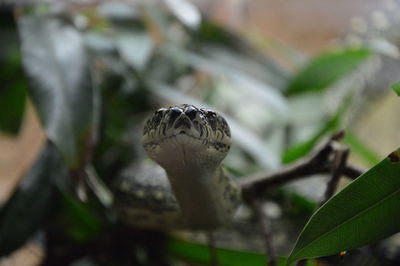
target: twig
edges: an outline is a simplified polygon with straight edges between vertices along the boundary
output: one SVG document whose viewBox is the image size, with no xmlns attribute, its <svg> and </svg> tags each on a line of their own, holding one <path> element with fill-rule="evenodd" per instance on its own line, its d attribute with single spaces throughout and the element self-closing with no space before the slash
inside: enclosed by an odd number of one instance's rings
<svg viewBox="0 0 400 266">
<path fill-rule="evenodd" d="M 335 156 L 333 160 L 331 173 L 332 171 L 331 177 L 327 185 L 327 187 L 323 198 L 320 204 L 320 206 L 322 205 L 333 196 L 334 193 L 337 188 L 338 183 L 340 178 L 343 173 L 344 168 L 345 170 L 347 160 L 349 153 L 349 149 L 340 149 L 335 152 Z"/>
<path fill-rule="evenodd" d="M 218 266 L 219 264 L 218 260 L 218 256 L 216 248 L 215 238 L 213 232 L 208 232 L 207 235 L 208 244 L 210 255 L 210 265 L 214 266 Z"/>
<path fill-rule="evenodd" d="M 323 197 L 320 203 L 319 202 L 319 207 L 321 206 L 331 198 L 336 190 L 340 178 L 343 174 L 346 167 L 348 157 L 349 153 L 349 149 L 337 148 L 339 149 L 335 150 L 334 157 L 331 166 L 331 177 L 328 183 Z M 305 259 L 298 262 L 297 266 L 302 266 L 306 264 L 307 260 L 308 259 Z"/>
<path fill-rule="evenodd" d="M 324 145 L 323 145 L 318 149 L 309 157 L 302 160 L 297 163 L 285 167 L 276 172 L 252 176 L 244 178 L 238 181 L 238 185 L 242 188 L 242 197 L 247 201 L 252 197 L 257 197 L 265 194 L 265 191 L 272 187 L 277 186 L 302 178 L 311 176 L 317 174 L 325 174 L 331 172 L 332 166 L 332 156 L 340 147 L 338 141 L 342 139 L 344 135 L 342 131 L 332 136 Z M 353 166 L 346 165 L 343 170 L 343 174 L 351 179 L 354 179 L 363 173 L 364 171 Z"/>
<path fill-rule="evenodd" d="M 271 222 L 269 217 L 265 211 L 263 210 L 262 201 L 258 199 L 255 199 L 252 201 L 252 205 L 256 212 L 260 223 L 263 235 L 264 243 L 265 243 L 266 253 L 268 256 L 268 266 L 276 266 L 277 264 L 275 251 L 273 245 L 273 237 L 271 229 Z"/>
</svg>

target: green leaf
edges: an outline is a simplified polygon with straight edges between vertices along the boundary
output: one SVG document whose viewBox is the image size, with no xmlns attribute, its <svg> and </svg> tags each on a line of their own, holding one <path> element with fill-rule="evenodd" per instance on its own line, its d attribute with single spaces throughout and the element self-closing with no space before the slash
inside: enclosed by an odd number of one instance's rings
<svg viewBox="0 0 400 266">
<path fill-rule="evenodd" d="M 19 44 L 18 35 L 16 29 L 15 20 L 10 8 L 0 11 L 0 38 L 2 41 L 0 52 L 0 82 L 1 86 L 0 91 L 0 130 L 15 136 L 19 131 L 22 121 L 25 109 L 26 101 L 26 82 L 21 63 L 21 58 L 19 50 Z"/>
<path fill-rule="evenodd" d="M 352 49 L 337 51 L 320 55 L 314 59 L 299 72 L 292 80 L 289 84 L 286 93 L 288 95 L 293 95 L 301 93 L 317 91 L 323 90 L 338 80 L 351 72 L 361 63 L 371 55 L 370 50 L 360 49 L 356 50 Z"/>
<path fill-rule="evenodd" d="M 398 82 L 397 82 L 391 85 L 391 87 L 395 93 L 399 96 L 400 96 L 400 81 Z"/>
<path fill-rule="evenodd" d="M 19 186 L 9 199 L 0 210 L 0 255 L 7 255 L 21 246 L 46 222 L 56 206 L 58 201 L 57 192 L 55 182 L 66 177 L 67 173 L 66 167 L 54 146 L 49 143 L 47 143 L 34 163 L 32 167 L 23 178 Z"/>
<path fill-rule="evenodd" d="M 89 240 L 98 235 L 102 228 L 103 228 L 103 224 L 99 217 L 94 214 L 86 204 L 79 201 L 72 196 L 64 192 L 61 192 L 64 211 L 63 213 L 66 217 L 66 234 L 73 240 L 77 242 L 84 242 Z"/>
<path fill-rule="evenodd" d="M 208 245 L 184 241 L 179 239 L 170 237 L 167 243 L 167 253 L 171 256 L 177 258 L 183 259 L 190 262 L 197 263 L 205 265 L 210 265 L 210 254 Z M 262 266 L 266 265 L 267 260 L 267 256 L 265 254 L 250 252 L 221 248 L 216 248 L 218 259 L 219 265 L 234 266 L 255 266 L 259 265 Z M 277 257 L 278 265 L 285 265 L 285 257 Z M 308 266 L 315 265 L 315 261 L 309 261 L 307 264 Z"/>
<path fill-rule="evenodd" d="M 315 146 L 320 140 L 324 136 L 328 133 L 338 129 L 340 125 L 341 118 L 344 111 L 345 107 L 343 107 L 333 116 L 328 120 L 325 123 L 311 138 L 306 141 L 291 148 L 284 153 L 282 157 L 282 162 L 286 164 L 294 161 L 308 154 Z"/>
<path fill-rule="evenodd" d="M 350 146 L 352 152 L 353 152 L 361 157 L 364 161 L 372 166 L 378 163 L 380 160 L 379 156 L 369 147 L 358 138 L 355 134 L 350 131 L 347 131 L 343 141 Z"/>
<path fill-rule="evenodd" d="M 19 29 L 21 38 L 24 66 L 28 77 L 30 93 L 48 137 L 55 145 L 71 168 L 77 168 L 82 159 L 84 149 L 93 128 L 94 116 L 94 97 L 95 93 L 91 79 L 88 59 L 81 34 L 70 24 L 60 18 L 46 16 L 24 15 L 19 20 Z"/>
<path fill-rule="evenodd" d="M 399 210 L 400 202 L 400 148 L 391 154 L 358 178 L 323 205 L 310 219 L 301 233 L 287 261 L 288 266 L 298 259 L 326 256 L 334 254 L 344 250 L 348 250 L 370 244 L 387 237 L 395 233 L 400 231 L 400 214 Z"/>
<path fill-rule="evenodd" d="M 21 80 L 20 82 L 16 81 L 11 84 L 6 84 L 4 88 L 0 90 L 0 107 L 1 105 L 0 114 L 0 129 L 7 133 L 14 135 L 18 134 L 22 121 L 25 109 L 26 101 L 26 91 L 24 82 Z"/>
</svg>

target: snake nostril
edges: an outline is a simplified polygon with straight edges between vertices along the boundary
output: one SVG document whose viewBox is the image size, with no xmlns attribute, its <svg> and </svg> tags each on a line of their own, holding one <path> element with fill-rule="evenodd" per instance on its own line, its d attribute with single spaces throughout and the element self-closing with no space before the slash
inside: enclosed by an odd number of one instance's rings
<svg viewBox="0 0 400 266">
<path fill-rule="evenodd" d="M 191 106 L 189 106 L 185 111 L 185 115 L 191 120 L 195 119 L 197 113 L 197 109 Z"/>
</svg>

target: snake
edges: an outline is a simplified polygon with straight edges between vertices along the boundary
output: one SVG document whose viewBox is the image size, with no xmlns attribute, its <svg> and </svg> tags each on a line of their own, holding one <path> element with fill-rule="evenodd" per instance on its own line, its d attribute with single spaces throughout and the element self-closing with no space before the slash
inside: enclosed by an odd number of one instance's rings
<svg viewBox="0 0 400 266">
<path fill-rule="evenodd" d="M 126 225 L 149 229 L 170 229 L 213 230 L 229 223 L 240 200 L 240 191 L 232 178 L 227 175 L 222 163 L 231 148 L 231 135 L 229 126 L 223 116 L 211 110 L 199 108 L 188 104 L 180 104 L 156 110 L 145 122 L 142 139 L 142 146 L 150 159 L 133 165 L 118 178 L 115 185 L 115 207 L 119 220 Z"/>
</svg>

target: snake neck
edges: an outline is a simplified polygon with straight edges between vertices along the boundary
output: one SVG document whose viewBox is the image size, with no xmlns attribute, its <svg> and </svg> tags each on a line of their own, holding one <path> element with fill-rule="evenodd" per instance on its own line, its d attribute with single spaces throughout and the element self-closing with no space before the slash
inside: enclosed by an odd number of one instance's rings
<svg viewBox="0 0 400 266">
<path fill-rule="evenodd" d="M 167 174 L 176 197 L 180 205 L 182 216 L 185 224 L 192 229 L 214 229 L 225 224 L 231 217 L 235 206 L 236 200 L 231 200 L 237 197 L 237 190 L 235 186 L 229 178 L 224 173 L 220 165 L 214 168 L 206 167 L 199 168 L 199 167 L 188 166 L 179 168 L 166 169 Z"/>
</svg>

